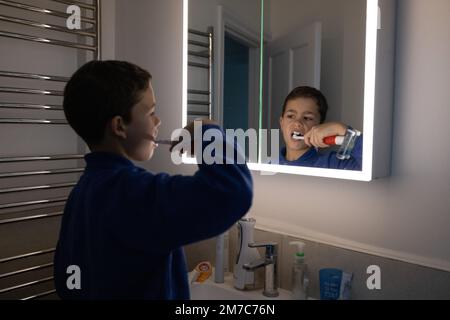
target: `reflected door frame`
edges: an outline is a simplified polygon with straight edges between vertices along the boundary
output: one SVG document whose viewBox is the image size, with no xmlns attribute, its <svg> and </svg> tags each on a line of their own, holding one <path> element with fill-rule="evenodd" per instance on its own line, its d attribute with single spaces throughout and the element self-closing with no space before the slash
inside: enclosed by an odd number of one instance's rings
<svg viewBox="0 0 450 320">
<path fill-rule="evenodd" d="M 259 77 L 260 55 L 260 36 L 259 31 L 252 28 L 246 24 L 245 20 L 219 4 L 217 8 L 217 21 L 215 43 L 215 68 L 214 101 L 215 101 L 213 113 L 217 122 L 223 125 L 223 113 L 224 97 L 223 95 L 224 87 L 225 35 L 226 33 L 249 47 L 249 115 L 249 128 L 259 128 Z"/>
</svg>

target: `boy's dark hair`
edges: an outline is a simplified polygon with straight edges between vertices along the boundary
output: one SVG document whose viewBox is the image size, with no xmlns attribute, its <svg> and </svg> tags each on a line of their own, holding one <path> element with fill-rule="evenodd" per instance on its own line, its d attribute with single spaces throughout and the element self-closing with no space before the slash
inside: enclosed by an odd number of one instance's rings
<svg viewBox="0 0 450 320">
<path fill-rule="evenodd" d="M 286 110 L 287 103 L 292 100 L 299 98 L 311 98 L 315 100 L 319 110 L 318 110 L 321 118 L 319 123 L 323 123 L 325 121 L 328 108 L 328 104 L 326 99 L 324 95 L 318 90 L 314 88 L 306 86 L 301 86 L 292 90 L 286 98 L 283 106 L 282 113 L 282 117 Z"/>
<path fill-rule="evenodd" d="M 63 104 L 64 112 L 69 124 L 75 131 L 89 146 L 98 144 L 103 141 L 105 128 L 108 121 L 116 116 L 121 116 L 127 124 L 131 121 L 131 112 L 132 108 L 141 98 L 142 94 L 148 87 L 152 77 L 149 72 L 131 63 L 120 61 L 92 61 L 87 63 L 75 72 L 65 87 Z"/>
</svg>

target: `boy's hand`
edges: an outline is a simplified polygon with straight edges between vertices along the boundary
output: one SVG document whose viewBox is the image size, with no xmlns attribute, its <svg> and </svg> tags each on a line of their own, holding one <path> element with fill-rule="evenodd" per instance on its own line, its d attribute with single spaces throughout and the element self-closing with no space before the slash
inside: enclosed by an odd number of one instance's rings
<svg viewBox="0 0 450 320">
<path fill-rule="evenodd" d="M 218 125 L 218 123 L 216 121 L 208 119 L 200 119 L 193 121 L 190 123 L 183 129 L 188 130 L 192 137 L 194 136 L 194 123 L 197 122 L 201 122 L 203 127 L 203 125 Z"/>
<path fill-rule="evenodd" d="M 188 131 L 191 137 L 191 154 L 188 156 L 192 156 L 193 151 L 195 150 L 194 147 L 194 125 L 195 121 L 200 121 L 202 122 L 202 126 L 205 125 L 219 125 L 216 121 L 208 119 L 199 119 L 194 121 L 193 121 L 183 128 L 183 129 Z M 172 152 L 172 149 L 181 142 L 181 135 L 180 137 L 174 140 L 169 150 Z M 181 154 L 185 152 L 185 150 L 181 150 Z"/>
<path fill-rule="evenodd" d="M 330 147 L 323 142 L 324 138 L 331 136 L 341 135 L 342 136 L 346 134 L 347 126 L 341 123 L 337 122 L 329 122 L 312 127 L 310 131 L 307 132 L 304 136 L 304 143 L 310 147 L 325 148 Z"/>
</svg>

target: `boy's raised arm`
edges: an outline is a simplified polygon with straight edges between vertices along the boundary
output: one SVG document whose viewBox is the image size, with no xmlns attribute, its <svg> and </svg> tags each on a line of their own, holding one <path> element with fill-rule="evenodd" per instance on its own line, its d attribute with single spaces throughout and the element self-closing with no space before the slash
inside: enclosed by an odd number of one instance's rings
<svg viewBox="0 0 450 320">
<path fill-rule="evenodd" d="M 139 183 L 130 183 L 130 188 L 135 189 L 137 202 L 143 202 L 139 211 L 134 220 L 128 219 L 122 227 L 128 230 L 129 237 L 126 241 L 131 241 L 132 245 L 141 243 L 154 250 L 169 251 L 181 246 L 213 237 L 225 232 L 238 220 L 247 213 L 252 204 L 253 192 L 253 184 L 251 174 L 246 164 L 238 164 L 234 162 L 230 164 L 199 164 L 199 170 L 192 176 L 172 176 L 165 174 L 152 175 L 148 172 L 142 172 L 134 180 Z M 230 144 L 234 152 L 234 161 L 238 152 L 242 152 L 235 141 L 226 141 L 224 132 L 217 125 L 209 124 L 202 127 L 203 132 L 209 129 L 214 129 L 221 133 L 220 135 L 223 145 L 222 152 L 216 151 L 215 158 L 218 162 L 226 163 L 225 157 L 227 148 L 226 144 Z M 210 142 L 203 142 L 202 151 L 208 146 Z M 152 246 L 149 241 L 155 242 Z"/>
</svg>

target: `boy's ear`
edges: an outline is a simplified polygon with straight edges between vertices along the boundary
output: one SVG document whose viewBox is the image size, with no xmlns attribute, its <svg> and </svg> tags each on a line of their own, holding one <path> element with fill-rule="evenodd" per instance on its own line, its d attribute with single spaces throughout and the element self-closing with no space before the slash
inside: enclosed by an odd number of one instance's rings
<svg viewBox="0 0 450 320">
<path fill-rule="evenodd" d="M 126 130 L 126 126 L 122 117 L 120 116 L 116 116 L 110 120 L 110 126 L 112 134 L 122 138 L 125 139 L 127 138 Z"/>
</svg>

